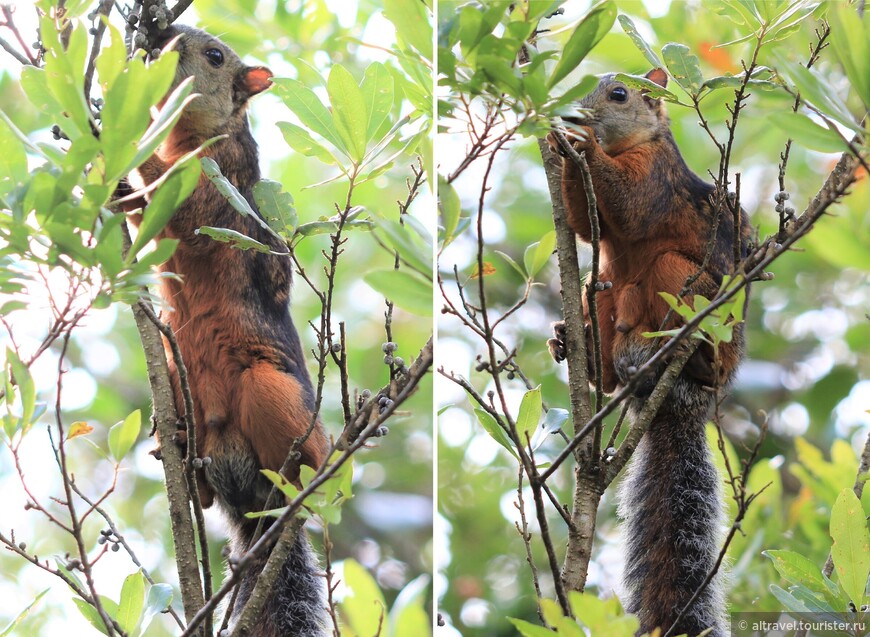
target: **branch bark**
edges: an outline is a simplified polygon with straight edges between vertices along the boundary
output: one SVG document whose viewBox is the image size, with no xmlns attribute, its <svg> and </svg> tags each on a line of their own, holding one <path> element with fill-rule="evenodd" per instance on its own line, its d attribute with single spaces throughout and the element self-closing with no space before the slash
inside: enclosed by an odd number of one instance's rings
<svg viewBox="0 0 870 637">
<path fill-rule="evenodd" d="M 153 411 L 157 433 L 162 442 L 161 454 L 164 471 L 179 582 L 185 618 L 189 622 L 205 603 L 198 565 L 193 521 L 188 500 L 188 490 L 181 450 L 173 441 L 177 433 L 177 417 L 166 357 L 160 332 L 139 305 L 133 305 L 132 310 L 144 351 L 153 400 Z"/>
</svg>

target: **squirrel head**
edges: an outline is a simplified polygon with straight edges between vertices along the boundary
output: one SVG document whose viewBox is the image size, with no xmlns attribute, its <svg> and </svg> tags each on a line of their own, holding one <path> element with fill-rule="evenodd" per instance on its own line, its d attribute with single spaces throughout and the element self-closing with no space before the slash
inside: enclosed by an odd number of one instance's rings
<svg viewBox="0 0 870 637">
<path fill-rule="evenodd" d="M 614 79 L 615 73 L 601 75 L 596 88 L 580 101 L 580 106 L 592 110 L 591 115 L 577 121 L 578 124 L 591 127 L 605 153 L 614 155 L 633 147 L 657 139 L 669 126 L 669 120 L 661 98 L 655 99 L 648 96 L 643 90 L 631 89 L 621 82 Z M 667 84 L 668 76 L 662 69 L 652 69 L 645 77 L 664 88 Z"/>
<path fill-rule="evenodd" d="M 235 118 L 244 116 L 244 110 L 250 98 L 271 86 L 272 71 L 265 67 L 250 67 L 244 64 L 237 54 L 225 43 L 203 31 L 189 26 L 174 24 L 159 33 L 156 45 L 162 47 L 174 41 L 174 49 L 180 54 L 173 89 L 187 77 L 194 76 L 193 93 L 200 94 L 186 108 L 179 123 L 188 133 L 203 139 L 228 132 Z"/>
</svg>

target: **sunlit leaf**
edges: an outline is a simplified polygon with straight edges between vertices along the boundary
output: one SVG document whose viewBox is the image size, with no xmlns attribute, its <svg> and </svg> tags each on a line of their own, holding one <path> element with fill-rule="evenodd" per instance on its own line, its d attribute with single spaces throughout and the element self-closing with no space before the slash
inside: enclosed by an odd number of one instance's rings
<svg viewBox="0 0 870 637">
<path fill-rule="evenodd" d="M 353 77 L 341 64 L 334 64 L 331 68 L 327 83 L 327 89 L 333 111 L 333 119 L 337 133 L 345 143 L 351 158 L 358 163 L 365 154 L 367 137 L 366 133 L 368 121 L 367 106 L 360 89 Z"/>
<path fill-rule="evenodd" d="M 663 60 L 668 70 L 678 84 L 691 95 L 698 96 L 704 80 L 700 68 L 700 64 L 696 55 L 690 51 L 689 47 L 678 43 L 667 43 L 662 50 Z"/>
<path fill-rule="evenodd" d="M 787 111 L 771 113 L 768 118 L 773 124 L 787 133 L 797 143 L 813 150 L 830 153 L 845 151 L 847 147 L 846 143 L 834 129 L 818 124 L 807 116 L 801 113 Z"/>
<path fill-rule="evenodd" d="M 517 435 L 524 446 L 528 445 L 541 419 L 542 411 L 542 398 L 540 385 L 534 389 L 530 390 L 525 393 L 521 402 L 516 422 Z"/>
<path fill-rule="evenodd" d="M 232 229 L 207 226 L 203 226 L 195 230 L 195 234 L 207 236 L 219 242 L 228 243 L 231 247 L 242 250 L 253 250 L 264 253 L 271 253 L 272 251 L 270 247 L 242 233 Z"/>
<path fill-rule="evenodd" d="M 108 441 L 110 450 L 117 463 L 125 456 L 133 446 L 141 429 L 141 410 L 135 410 L 122 421 L 114 425 L 109 431 Z"/>
<path fill-rule="evenodd" d="M 363 80 L 360 88 L 366 108 L 367 121 L 366 130 L 366 141 L 372 140 L 392 108 L 394 96 L 394 82 L 392 76 L 383 64 L 375 61 L 366 68 Z"/>
<path fill-rule="evenodd" d="M 617 12 L 616 3 L 611 0 L 603 0 L 592 7 L 577 26 L 569 38 L 563 49 L 562 54 L 547 83 L 548 88 L 552 88 L 574 70 L 592 49 L 610 30 L 616 18 Z"/>
<path fill-rule="evenodd" d="M 857 608 L 865 604 L 865 590 L 870 572 L 870 536 L 864 511 L 860 502 L 851 488 L 844 488 L 839 494 L 831 512 L 830 531 L 833 542 L 831 553 L 840 584 Z"/>
<path fill-rule="evenodd" d="M 253 185 L 253 196 L 260 213 L 268 224 L 275 232 L 283 233 L 288 237 L 292 235 L 297 225 L 298 220 L 293 198 L 291 194 L 282 190 L 282 185 L 278 182 L 266 179 L 262 179 Z"/>
<path fill-rule="evenodd" d="M 0 633 L 0 637 L 8 637 L 13 634 L 13 630 L 19 625 L 36 606 L 44 595 L 51 589 L 45 589 L 36 596 L 33 601 L 12 620 Z"/>
<path fill-rule="evenodd" d="M 654 68 L 664 68 L 663 64 L 659 58 L 638 32 L 632 20 L 626 15 L 619 15 L 617 19 L 624 31 L 632 41 Z"/>
<path fill-rule="evenodd" d="M 348 626 L 357 635 L 379 635 L 379 627 L 383 625 L 386 614 L 386 603 L 377 583 L 364 567 L 352 559 L 346 559 L 343 563 L 343 580 L 350 592 L 341 603 L 341 610 Z"/>
<path fill-rule="evenodd" d="M 145 597 L 145 579 L 141 571 L 138 571 L 125 578 L 121 590 L 118 608 L 117 620 L 122 629 L 128 633 L 132 632 L 139 622 L 144 607 Z"/>
<path fill-rule="evenodd" d="M 504 448 L 508 450 L 515 458 L 518 458 L 517 453 L 513 447 L 513 443 L 507 433 L 498 423 L 493 416 L 481 408 L 475 408 L 474 411 L 477 416 L 479 421 L 484 428 L 495 441 Z"/>
<path fill-rule="evenodd" d="M 418 315 L 427 317 L 432 315 L 433 289 L 431 281 L 426 280 L 419 276 L 416 276 L 402 270 L 386 269 L 370 271 L 363 276 L 363 280 L 376 291 L 403 309 Z"/>
</svg>

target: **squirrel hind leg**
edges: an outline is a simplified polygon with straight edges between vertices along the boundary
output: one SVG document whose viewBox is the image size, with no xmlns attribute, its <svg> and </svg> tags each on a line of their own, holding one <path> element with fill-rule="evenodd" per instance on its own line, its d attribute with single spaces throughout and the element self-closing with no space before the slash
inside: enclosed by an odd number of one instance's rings
<svg viewBox="0 0 870 637">
<path fill-rule="evenodd" d="M 242 373 L 240 384 L 239 411 L 241 428 L 244 435 L 250 442 L 262 467 L 276 471 L 280 470 L 296 439 L 305 435 L 312 423 L 312 413 L 305 403 L 302 386 L 296 378 L 268 363 L 257 363 Z M 319 466 L 325 458 L 329 446 L 321 425 L 317 422 L 301 449 L 301 463 L 314 467 Z M 287 476 L 292 480 L 296 476 Z"/>
</svg>

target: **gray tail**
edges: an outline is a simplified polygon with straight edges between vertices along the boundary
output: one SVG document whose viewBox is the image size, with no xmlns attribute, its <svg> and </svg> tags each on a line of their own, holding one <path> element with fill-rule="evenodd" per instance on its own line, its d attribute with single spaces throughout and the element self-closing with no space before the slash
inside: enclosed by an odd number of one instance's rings
<svg viewBox="0 0 870 637">
<path fill-rule="evenodd" d="M 681 376 L 635 451 L 620 491 L 619 515 L 625 520 L 625 534 L 628 547 L 624 580 L 627 596 L 626 608 L 640 617 L 642 634 L 658 626 L 667 631 L 704 581 L 717 560 L 723 516 L 720 481 L 705 435 L 705 426 L 713 405 L 713 396 L 700 388 L 698 384 Z M 695 636 L 712 626 L 711 637 L 725 637 L 723 576 L 718 573 L 680 619 L 671 634 Z"/>
<path fill-rule="evenodd" d="M 325 619 L 327 615 L 324 595 L 325 580 L 320 571 L 314 552 L 304 531 L 300 531 L 288 557 L 283 566 L 262 614 L 256 635 L 260 637 L 323 637 L 328 634 Z M 234 611 L 234 618 L 247 602 L 268 559 L 267 555 L 258 559 L 246 573 L 239 585 L 239 592 Z M 233 555 L 239 557 L 246 550 L 254 528 L 247 523 L 232 541 Z"/>
</svg>

